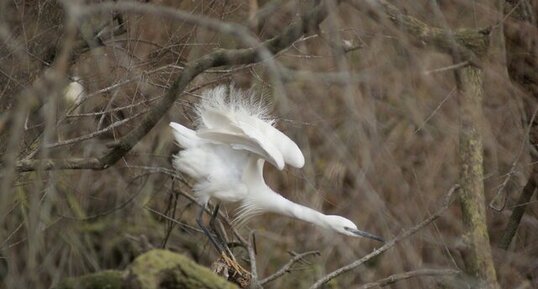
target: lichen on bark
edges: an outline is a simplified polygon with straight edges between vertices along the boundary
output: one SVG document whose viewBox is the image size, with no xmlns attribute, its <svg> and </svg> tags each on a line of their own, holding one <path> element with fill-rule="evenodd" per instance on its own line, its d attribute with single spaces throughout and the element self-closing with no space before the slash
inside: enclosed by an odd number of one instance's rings
<svg viewBox="0 0 538 289">
<path fill-rule="evenodd" d="M 156 249 L 147 252 L 139 256 L 127 267 L 125 271 L 109 270 L 76 277 L 66 278 L 55 289 L 147 289 L 170 288 L 199 289 L 235 289 L 238 287 L 217 275 L 207 268 L 199 265 L 188 258 L 180 254 L 165 250 Z"/>
<path fill-rule="evenodd" d="M 480 125 L 482 121 L 482 111 L 481 102 L 484 94 L 483 85 L 483 74 L 479 67 L 469 65 L 456 71 L 460 97 L 460 116 L 461 120 L 459 152 L 460 166 L 460 180 L 461 190 L 459 197 L 464 226 L 466 231 L 464 237 L 467 241 L 468 249 L 465 253 L 469 255 L 464 258 L 467 272 L 478 279 L 475 288 L 498 288 L 496 273 L 493 262 L 487 226 L 483 178 L 483 149 L 482 138 L 480 134 Z"/>
</svg>

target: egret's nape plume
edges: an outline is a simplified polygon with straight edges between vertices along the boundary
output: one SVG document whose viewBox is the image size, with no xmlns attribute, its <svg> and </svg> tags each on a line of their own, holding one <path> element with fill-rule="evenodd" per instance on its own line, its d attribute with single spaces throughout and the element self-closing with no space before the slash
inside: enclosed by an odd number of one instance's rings
<svg viewBox="0 0 538 289">
<path fill-rule="evenodd" d="M 274 127 L 274 121 L 269 115 L 267 107 L 250 92 L 241 91 L 233 87 L 219 86 L 203 93 L 201 102 L 196 106 L 197 120 L 196 129 L 192 130 L 174 122 L 170 123 L 176 141 L 184 149 L 174 157 L 173 164 L 175 168 L 196 180 L 194 190 L 199 202 L 204 206 L 212 198 L 228 202 L 241 202 L 236 220 L 243 221 L 252 216 L 266 212 L 271 212 L 290 216 L 350 236 L 359 236 L 384 241 L 379 237 L 359 230 L 353 222 L 341 216 L 327 215 L 289 200 L 272 190 L 265 182 L 263 176 L 263 167 L 266 161 L 270 163 L 280 170 L 287 164 L 297 168 L 303 167 L 305 160 L 300 148 L 289 138 Z"/>
</svg>

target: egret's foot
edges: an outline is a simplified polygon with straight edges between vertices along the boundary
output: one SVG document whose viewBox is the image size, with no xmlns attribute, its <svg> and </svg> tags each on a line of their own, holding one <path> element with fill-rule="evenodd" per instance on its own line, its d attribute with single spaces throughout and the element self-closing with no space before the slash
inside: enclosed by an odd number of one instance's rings
<svg viewBox="0 0 538 289">
<path fill-rule="evenodd" d="M 221 255 L 211 266 L 212 271 L 230 281 L 236 284 L 241 288 L 249 288 L 251 281 L 252 277 L 250 273 L 240 266 L 236 261 L 225 254 L 223 251 Z"/>
<path fill-rule="evenodd" d="M 242 276 L 250 276 L 251 273 L 247 270 L 242 267 L 235 259 L 236 258 L 228 256 L 225 252 L 221 252 L 221 258 L 224 262 L 229 268 L 233 269 L 234 273 L 234 274 L 238 274 Z"/>
</svg>

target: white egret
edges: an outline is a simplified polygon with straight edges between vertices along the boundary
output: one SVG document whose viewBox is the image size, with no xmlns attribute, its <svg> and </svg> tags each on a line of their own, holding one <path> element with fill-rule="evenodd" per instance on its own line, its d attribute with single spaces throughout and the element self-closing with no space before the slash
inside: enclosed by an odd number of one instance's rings
<svg viewBox="0 0 538 289">
<path fill-rule="evenodd" d="M 326 215 L 310 208 L 290 201 L 271 189 L 264 181 L 263 172 L 264 163 L 268 161 L 280 170 L 287 164 L 297 168 L 303 167 L 305 160 L 300 148 L 289 138 L 273 126 L 274 122 L 269 116 L 266 107 L 249 92 L 244 92 L 233 87 L 219 86 L 204 92 L 201 101 L 196 107 L 197 118 L 197 129 L 193 130 L 174 122 L 170 122 L 176 142 L 184 149 L 174 157 L 173 164 L 176 169 L 197 180 L 193 188 L 200 205 L 205 206 L 211 198 L 227 202 L 241 202 L 236 219 L 242 221 L 257 214 L 269 212 L 290 216 L 349 236 L 360 236 L 383 242 L 381 238 L 361 230 L 351 221 L 343 217 L 335 215 Z"/>
</svg>

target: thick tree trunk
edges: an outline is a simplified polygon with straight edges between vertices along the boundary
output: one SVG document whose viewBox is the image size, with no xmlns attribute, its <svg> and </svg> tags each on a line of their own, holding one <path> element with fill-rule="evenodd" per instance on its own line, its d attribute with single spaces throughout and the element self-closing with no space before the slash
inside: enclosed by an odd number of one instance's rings
<svg viewBox="0 0 538 289">
<path fill-rule="evenodd" d="M 464 259 L 467 273 L 477 278 L 476 288 L 499 288 L 497 281 L 491 250 L 486 220 L 486 211 L 483 180 L 483 147 L 482 140 L 479 130 L 479 125 L 482 119 L 482 111 L 481 102 L 484 93 L 483 86 L 482 71 L 477 67 L 469 65 L 456 71 L 460 95 L 460 113 L 461 117 L 460 138 L 460 177 L 461 191 L 459 195 L 464 224 L 466 231 L 464 236 L 467 242 L 468 250 Z"/>
</svg>

